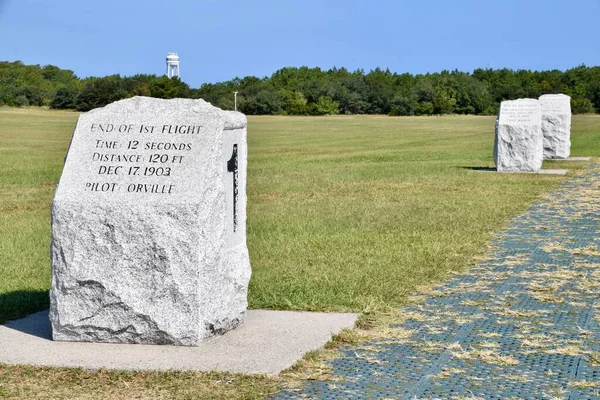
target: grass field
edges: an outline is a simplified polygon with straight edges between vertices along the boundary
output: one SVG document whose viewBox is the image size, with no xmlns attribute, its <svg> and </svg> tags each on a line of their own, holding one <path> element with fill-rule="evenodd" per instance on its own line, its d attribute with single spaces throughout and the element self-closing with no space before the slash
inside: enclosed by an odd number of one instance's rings
<svg viewBox="0 0 600 400">
<path fill-rule="evenodd" d="M 478 168 L 493 167 L 492 157 L 494 118 L 453 116 L 433 117 L 338 116 L 334 117 L 249 117 L 248 243 L 253 271 L 249 295 L 250 308 L 340 311 L 354 311 L 373 314 L 402 304 L 418 286 L 431 284 L 474 263 L 493 234 L 538 197 L 561 182 L 565 177 L 527 174 L 502 174 L 482 172 Z M 0 108 L 0 305 L 0 323 L 47 307 L 50 275 L 49 254 L 51 200 L 77 116 L 74 112 Z M 600 156 L 600 116 L 575 116 L 573 120 L 572 155 Z M 167 389 L 183 377 L 155 378 L 146 374 L 121 375 L 102 372 L 89 374 L 101 386 L 122 379 L 140 390 L 138 395 L 144 398 L 149 379 L 164 388 L 171 398 L 187 398 Z M 51 385 L 55 375 L 78 375 L 70 370 L 0 367 L 0 384 L 11 376 L 35 376 Z M 232 381 L 242 380 L 253 389 L 227 392 L 221 397 L 258 398 L 274 388 L 273 380 L 257 377 L 255 381 L 229 375 Z M 586 163 L 545 162 L 545 168 L 569 168 L 572 174 L 585 167 Z M 215 377 L 195 373 L 197 382 L 214 382 Z M 84 389 L 68 396 L 83 398 Z M 15 390 L 4 385 L 0 391 Z"/>
<path fill-rule="evenodd" d="M 479 167 L 493 167 L 494 118 L 449 116 L 424 118 L 356 117 L 341 116 L 325 118 L 271 117 L 251 118 L 249 125 L 249 180 L 248 241 L 254 274 L 250 292 L 250 307 L 313 310 L 364 310 L 399 304 L 416 285 L 434 281 L 471 264 L 476 255 L 481 254 L 491 235 L 540 194 L 564 179 L 554 176 L 494 174 L 477 171 Z M 573 154 L 599 155 L 600 117 L 581 117 L 574 120 Z M 551 168 L 565 166 L 571 169 L 586 165 L 551 162 Z"/>
</svg>

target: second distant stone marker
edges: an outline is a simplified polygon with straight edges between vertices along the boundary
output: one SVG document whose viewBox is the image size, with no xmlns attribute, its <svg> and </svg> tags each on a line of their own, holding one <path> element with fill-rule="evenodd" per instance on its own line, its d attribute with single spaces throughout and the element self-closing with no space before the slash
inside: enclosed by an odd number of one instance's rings
<svg viewBox="0 0 600 400">
<path fill-rule="evenodd" d="M 550 94 L 542 95 L 539 99 L 541 104 L 542 114 L 543 150 L 544 159 L 561 159 L 568 158 L 570 154 L 570 144 L 571 116 L 570 97 L 563 94 Z"/>
</svg>

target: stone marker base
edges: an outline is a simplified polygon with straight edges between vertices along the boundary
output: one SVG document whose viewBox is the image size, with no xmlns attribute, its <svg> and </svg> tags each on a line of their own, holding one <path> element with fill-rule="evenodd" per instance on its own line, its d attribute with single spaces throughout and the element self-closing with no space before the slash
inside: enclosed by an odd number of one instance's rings
<svg viewBox="0 0 600 400">
<path fill-rule="evenodd" d="M 542 170 L 534 171 L 501 171 L 501 173 L 505 173 L 530 174 L 554 175 L 565 175 L 568 171 L 565 169 L 540 169 Z"/>
<path fill-rule="evenodd" d="M 282 370 L 290 367 L 308 351 L 320 348 L 336 334 L 345 328 L 352 328 L 358 315 L 349 313 L 325 313 L 249 310 L 245 322 L 238 328 L 197 347 L 162 346 L 133 344 L 70 342 L 52 341 L 48 311 L 36 313 L 19 320 L 10 321 L 0 327 L 0 363 L 16 365 L 25 364 L 58 367 L 78 367 L 94 369 L 104 368 L 124 370 L 166 370 L 221 371 L 240 373 L 262 373 L 276 375 Z"/>
<path fill-rule="evenodd" d="M 590 161 L 591 157 L 569 157 L 560 159 L 562 158 L 545 159 L 545 161 Z"/>
<path fill-rule="evenodd" d="M 553 175 L 566 175 L 569 170 L 563 169 L 543 169 L 536 171 L 498 171 L 494 169 L 490 168 L 491 169 L 477 169 L 477 171 L 484 172 L 490 172 L 506 174 L 532 174 Z"/>
</svg>

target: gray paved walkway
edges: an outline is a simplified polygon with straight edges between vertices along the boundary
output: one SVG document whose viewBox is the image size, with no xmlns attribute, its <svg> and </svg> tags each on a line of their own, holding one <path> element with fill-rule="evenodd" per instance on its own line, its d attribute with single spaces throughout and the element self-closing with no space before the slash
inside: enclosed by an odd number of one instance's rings
<svg viewBox="0 0 600 400">
<path fill-rule="evenodd" d="M 405 311 L 409 317 L 401 326 L 395 326 L 399 339 L 376 340 L 357 347 L 343 348 L 343 356 L 331 362 L 334 379 L 327 381 L 308 381 L 303 390 L 279 392 L 277 399 L 302 398 L 330 399 L 371 398 L 414 399 L 449 399 L 468 398 L 491 399 L 600 399 L 600 250 L 598 240 L 600 229 L 600 166 L 593 166 L 586 175 L 570 178 L 561 188 L 530 208 L 526 214 L 514 220 L 509 229 L 498 236 L 491 256 L 470 271 L 438 287 L 423 305 L 408 307 Z"/>
</svg>

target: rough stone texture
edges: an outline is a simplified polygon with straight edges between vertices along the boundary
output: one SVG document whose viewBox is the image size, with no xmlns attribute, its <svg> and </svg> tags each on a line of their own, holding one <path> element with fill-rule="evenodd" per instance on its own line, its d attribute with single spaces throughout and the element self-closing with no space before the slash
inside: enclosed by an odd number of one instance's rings
<svg viewBox="0 0 600 400">
<path fill-rule="evenodd" d="M 535 99 L 520 99 L 512 101 L 505 101 L 501 103 L 499 114 L 496 123 L 494 153 L 494 160 L 498 171 L 538 171 L 542 167 L 543 157 L 541 119 L 541 109 L 540 102 Z"/>
<path fill-rule="evenodd" d="M 570 144 L 571 117 L 570 96 L 562 94 L 550 94 L 542 95 L 539 99 L 541 104 L 542 114 L 543 150 L 543 155 L 545 159 L 563 159 L 569 157 L 570 153 Z"/>
<path fill-rule="evenodd" d="M 185 345 L 194 346 L 215 335 L 224 333 L 243 322 L 247 305 L 247 288 L 251 272 L 246 242 L 246 117 L 240 113 L 223 111 L 201 100 L 178 99 L 168 100 L 134 97 L 82 114 L 78 120 L 52 206 L 52 240 L 51 247 L 52 277 L 50 318 L 54 340 Z M 237 144 L 237 167 L 231 163 L 233 144 Z M 236 173 L 237 192 L 233 190 L 233 180 Z"/>
</svg>

